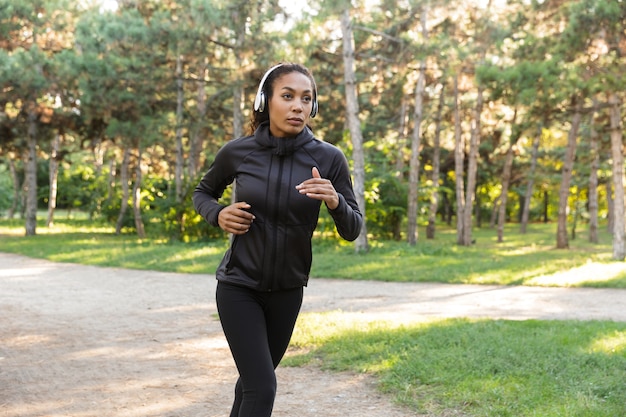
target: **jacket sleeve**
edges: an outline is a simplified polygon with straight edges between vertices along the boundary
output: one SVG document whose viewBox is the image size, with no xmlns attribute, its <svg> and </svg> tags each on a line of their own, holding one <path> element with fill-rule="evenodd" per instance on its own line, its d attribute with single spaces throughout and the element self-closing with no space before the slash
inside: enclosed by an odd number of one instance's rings
<svg viewBox="0 0 626 417">
<path fill-rule="evenodd" d="M 225 207 L 218 202 L 227 186 L 233 182 L 235 175 L 235 169 L 232 162 L 234 159 L 231 154 L 231 150 L 228 144 L 218 151 L 213 163 L 194 190 L 192 198 L 195 210 L 212 226 L 218 226 L 218 216 L 220 211 Z"/>
<path fill-rule="evenodd" d="M 363 217 L 355 198 L 350 172 L 347 161 L 344 155 L 337 149 L 338 152 L 333 159 L 333 166 L 330 170 L 331 174 L 329 178 L 338 194 L 339 200 L 339 205 L 333 210 L 328 210 L 335 223 L 337 230 L 341 237 L 349 241 L 354 241 L 360 234 L 363 222 Z"/>
</svg>

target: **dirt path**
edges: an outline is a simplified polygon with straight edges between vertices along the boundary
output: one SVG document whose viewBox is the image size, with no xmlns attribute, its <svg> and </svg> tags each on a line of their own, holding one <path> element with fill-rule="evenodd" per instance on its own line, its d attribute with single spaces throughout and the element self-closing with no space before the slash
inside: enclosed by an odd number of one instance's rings
<svg viewBox="0 0 626 417">
<path fill-rule="evenodd" d="M 61 264 L 0 253 L 0 417 L 226 417 L 236 372 L 214 313 L 215 278 L 205 275 L 190 275 Z M 575 289 L 388 283 L 313 279 L 305 293 L 304 311 L 342 310 L 373 317 L 400 320 L 422 320 L 434 317 L 493 317 L 513 319 L 604 319 L 626 321 L 626 290 Z M 373 380 L 361 375 L 326 373 L 314 368 L 280 368 L 279 388 L 274 417 L 406 417 L 414 414 L 391 403 L 390 399 L 378 393 Z"/>
</svg>

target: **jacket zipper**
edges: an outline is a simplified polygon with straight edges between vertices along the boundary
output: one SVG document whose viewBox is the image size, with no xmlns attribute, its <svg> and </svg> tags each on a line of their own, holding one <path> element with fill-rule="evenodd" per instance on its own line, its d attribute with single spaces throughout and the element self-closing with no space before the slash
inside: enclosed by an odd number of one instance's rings
<svg viewBox="0 0 626 417">
<path fill-rule="evenodd" d="M 271 283 L 274 278 L 276 267 L 277 256 L 279 244 L 278 240 L 279 238 L 279 229 L 278 224 L 280 213 L 281 186 L 284 167 L 284 157 L 278 156 L 279 161 L 278 174 L 274 182 L 274 191 L 276 189 L 272 217 L 272 223 L 274 226 L 272 240 L 273 241 L 271 251 L 270 262 L 268 270 L 269 273 L 267 279 L 270 281 L 266 282 L 268 286 L 267 290 L 271 292 Z"/>
</svg>

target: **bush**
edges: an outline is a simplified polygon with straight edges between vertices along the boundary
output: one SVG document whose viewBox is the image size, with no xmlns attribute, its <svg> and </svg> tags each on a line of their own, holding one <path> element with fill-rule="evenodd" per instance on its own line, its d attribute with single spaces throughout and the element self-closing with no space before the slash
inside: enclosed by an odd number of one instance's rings
<svg viewBox="0 0 626 417">
<path fill-rule="evenodd" d="M 10 175 L 9 171 L 5 165 L 0 165 L 0 215 L 3 215 L 11 206 L 13 202 L 13 196 L 14 190 L 12 181 Z"/>
</svg>

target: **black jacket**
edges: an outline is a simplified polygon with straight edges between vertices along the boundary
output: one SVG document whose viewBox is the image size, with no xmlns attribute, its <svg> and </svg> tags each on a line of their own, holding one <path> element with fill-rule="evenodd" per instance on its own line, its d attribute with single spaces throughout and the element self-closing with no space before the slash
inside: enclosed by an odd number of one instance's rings
<svg viewBox="0 0 626 417">
<path fill-rule="evenodd" d="M 316 139 L 307 127 L 295 138 L 275 138 L 270 136 L 268 124 L 264 123 L 256 130 L 255 134 L 230 141 L 217 153 L 215 160 L 194 191 L 193 200 L 196 211 L 211 225 L 218 226 L 218 213 L 225 207 L 217 202 L 227 186 L 236 180 L 236 201 L 244 201 L 251 205 L 250 211 L 256 216 L 247 234 L 235 236 L 216 273 L 217 279 L 263 291 L 268 291 L 301 287 L 307 285 L 312 260 L 311 239 L 318 222 L 321 201 L 301 195 L 295 187 L 303 181 L 312 177 L 311 168 L 317 167 L 322 177 L 331 181 L 339 196 L 339 206 L 334 210 L 329 210 L 339 233 L 344 239 L 352 241 L 359 236 L 363 220 L 355 199 L 348 164 L 342 152 L 334 146 Z"/>
</svg>

